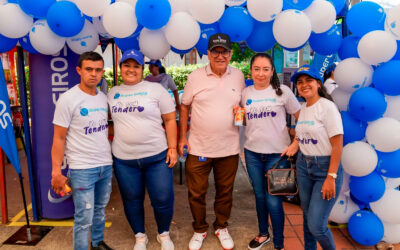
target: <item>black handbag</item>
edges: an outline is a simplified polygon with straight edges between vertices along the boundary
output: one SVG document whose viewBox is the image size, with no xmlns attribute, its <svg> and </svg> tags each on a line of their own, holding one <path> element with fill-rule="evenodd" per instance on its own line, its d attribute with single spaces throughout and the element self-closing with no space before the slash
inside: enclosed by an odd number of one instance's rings
<svg viewBox="0 0 400 250">
<path fill-rule="evenodd" d="M 269 195 L 296 195 L 298 192 L 295 164 L 293 160 L 289 158 L 289 159 L 285 156 L 283 156 L 272 166 L 265 176 L 267 180 L 267 187 Z M 284 165 L 285 161 L 289 161 L 290 167 L 288 168 Z"/>
</svg>

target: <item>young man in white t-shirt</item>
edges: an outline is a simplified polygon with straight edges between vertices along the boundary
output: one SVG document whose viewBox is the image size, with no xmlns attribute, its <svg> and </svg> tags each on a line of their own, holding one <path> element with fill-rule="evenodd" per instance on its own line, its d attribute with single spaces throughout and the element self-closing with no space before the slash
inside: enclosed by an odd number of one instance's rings
<svg viewBox="0 0 400 250">
<path fill-rule="evenodd" d="M 111 148 L 108 139 L 108 108 L 106 95 L 96 89 L 104 72 L 104 60 L 97 52 L 85 52 L 80 58 L 76 69 L 81 78 L 81 82 L 73 87 L 62 95 L 57 102 L 53 120 L 54 128 L 54 133 L 52 151 L 52 178 L 51 182 L 53 190 L 58 194 L 68 193 L 68 180 L 72 189 L 72 194 L 75 207 L 73 237 L 75 250 L 87 250 L 89 247 L 88 243 L 89 229 L 91 229 L 91 250 L 105 250 L 112 249 L 104 243 L 105 209 L 110 197 L 112 176 L 112 165 Z M 65 153 L 69 167 L 68 179 L 60 172 Z"/>
</svg>

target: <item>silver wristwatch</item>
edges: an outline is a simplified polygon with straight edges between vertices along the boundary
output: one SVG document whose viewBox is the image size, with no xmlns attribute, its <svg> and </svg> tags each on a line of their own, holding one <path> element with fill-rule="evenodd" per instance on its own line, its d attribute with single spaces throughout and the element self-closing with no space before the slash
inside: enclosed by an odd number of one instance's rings
<svg viewBox="0 0 400 250">
<path fill-rule="evenodd" d="M 335 173 L 328 173 L 328 175 L 332 177 L 334 179 L 338 178 L 337 177 L 337 174 Z"/>
</svg>

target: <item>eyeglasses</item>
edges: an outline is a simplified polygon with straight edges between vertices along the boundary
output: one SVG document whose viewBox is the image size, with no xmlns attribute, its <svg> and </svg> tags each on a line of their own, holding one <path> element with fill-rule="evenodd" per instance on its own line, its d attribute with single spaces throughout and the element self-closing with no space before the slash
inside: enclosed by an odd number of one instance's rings
<svg viewBox="0 0 400 250">
<path fill-rule="evenodd" d="M 221 55 L 225 58 L 228 58 L 230 54 L 230 51 L 226 50 L 222 51 L 211 50 L 210 53 L 213 58 L 217 58 L 220 54 Z"/>
</svg>

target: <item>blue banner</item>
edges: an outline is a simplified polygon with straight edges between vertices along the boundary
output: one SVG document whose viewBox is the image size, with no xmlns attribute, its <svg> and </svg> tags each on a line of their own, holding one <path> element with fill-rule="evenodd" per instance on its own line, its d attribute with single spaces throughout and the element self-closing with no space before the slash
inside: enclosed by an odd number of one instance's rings
<svg viewBox="0 0 400 250">
<path fill-rule="evenodd" d="M 321 55 L 317 53 L 315 53 L 314 56 L 313 61 L 311 65 L 321 76 L 322 78 L 324 77 L 324 73 L 329 65 L 330 65 L 337 61 L 337 56 L 336 54 L 330 55 Z"/>
<path fill-rule="evenodd" d="M 20 162 L 17 149 L 11 114 L 9 102 L 8 94 L 3 67 L 0 59 L 0 146 L 5 153 L 7 155 L 18 174 L 21 173 Z"/>
</svg>

